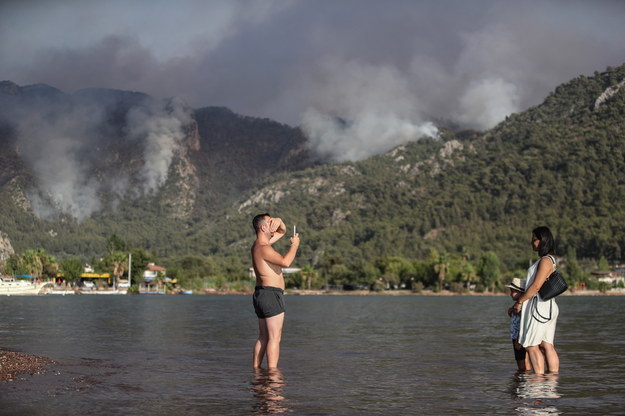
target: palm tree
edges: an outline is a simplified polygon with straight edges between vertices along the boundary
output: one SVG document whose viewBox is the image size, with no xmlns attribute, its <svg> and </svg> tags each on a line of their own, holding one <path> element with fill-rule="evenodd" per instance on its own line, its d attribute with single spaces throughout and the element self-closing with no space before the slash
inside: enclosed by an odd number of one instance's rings
<svg viewBox="0 0 625 416">
<path fill-rule="evenodd" d="M 310 290 L 312 287 L 312 283 L 313 279 L 317 276 L 317 272 L 315 270 L 312 266 L 306 266 L 301 269 L 302 276 L 304 277 L 305 285 L 306 289 Z"/>
<path fill-rule="evenodd" d="M 43 261 L 41 255 L 41 250 L 28 250 L 22 254 L 22 261 L 26 270 L 28 271 L 28 274 L 38 278 L 42 276 L 41 275 L 43 270 Z"/>
<path fill-rule="evenodd" d="M 469 260 L 469 256 L 468 251 L 465 247 L 462 251 L 461 264 L 461 271 L 460 271 L 462 279 L 466 286 L 466 288 L 470 290 L 471 284 L 475 281 L 477 277 L 475 268 Z"/>
<path fill-rule="evenodd" d="M 128 268 L 128 262 L 126 254 L 122 252 L 114 252 L 110 254 L 105 258 L 106 264 L 110 267 L 112 267 L 114 279 L 114 285 Z"/>
<path fill-rule="evenodd" d="M 444 283 L 446 277 L 449 272 L 450 261 L 449 258 L 449 253 L 444 252 L 439 255 L 437 262 L 434 266 L 434 270 L 435 270 L 438 276 L 438 281 L 439 291 L 442 290 Z"/>
</svg>

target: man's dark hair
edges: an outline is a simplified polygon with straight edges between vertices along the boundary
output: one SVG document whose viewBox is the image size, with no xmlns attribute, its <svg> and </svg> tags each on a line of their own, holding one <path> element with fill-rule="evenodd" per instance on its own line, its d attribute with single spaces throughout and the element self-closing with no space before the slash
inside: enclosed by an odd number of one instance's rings
<svg viewBox="0 0 625 416">
<path fill-rule="evenodd" d="M 538 253 L 541 257 L 550 254 L 555 254 L 555 242 L 552 234 L 549 228 L 545 226 L 535 228 L 531 233 L 539 240 Z"/>
<path fill-rule="evenodd" d="M 260 214 L 255 216 L 253 219 L 252 224 L 255 231 L 257 232 L 260 230 L 261 224 L 265 219 L 265 217 L 270 217 L 270 214 L 266 213 L 262 214 Z"/>
</svg>

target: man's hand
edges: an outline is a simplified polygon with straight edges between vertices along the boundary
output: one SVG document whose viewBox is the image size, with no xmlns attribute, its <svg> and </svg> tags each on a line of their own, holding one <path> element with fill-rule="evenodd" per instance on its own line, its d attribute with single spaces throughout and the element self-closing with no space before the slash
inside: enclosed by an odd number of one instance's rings
<svg viewBox="0 0 625 416">
<path fill-rule="evenodd" d="M 299 233 L 297 233 L 292 237 L 290 238 L 291 244 L 297 247 L 299 246 L 300 242 Z"/>
<path fill-rule="evenodd" d="M 269 221 L 269 228 L 271 233 L 279 232 L 283 233 L 286 232 L 286 227 L 283 222 L 280 218 L 271 218 Z"/>
<path fill-rule="evenodd" d="M 283 221 L 279 218 L 269 218 L 269 230 L 271 233 L 269 244 L 274 244 L 278 240 L 283 237 L 286 233 L 286 226 Z"/>
</svg>

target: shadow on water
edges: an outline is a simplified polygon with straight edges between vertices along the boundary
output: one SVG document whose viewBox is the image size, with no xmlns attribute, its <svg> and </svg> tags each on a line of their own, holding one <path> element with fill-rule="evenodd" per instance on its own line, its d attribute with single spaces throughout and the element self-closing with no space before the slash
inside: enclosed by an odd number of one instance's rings
<svg viewBox="0 0 625 416">
<path fill-rule="evenodd" d="M 563 413 L 558 408 L 558 400 L 561 396 L 558 392 L 559 375 L 551 374 L 539 375 L 531 373 L 527 373 L 517 372 L 512 379 L 510 390 L 513 398 L 519 401 L 519 405 L 515 407 L 516 414 L 521 415 L 550 415 Z"/>
<path fill-rule="evenodd" d="M 263 369 L 254 371 L 254 377 L 251 383 L 251 391 L 256 399 L 253 415 L 272 415 L 288 413 L 293 411 L 289 406 L 288 400 L 284 398 L 284 390 L 286 383 L 283 373 L 278 369 L 270 369 L 266 370 Z"/>
</svg>

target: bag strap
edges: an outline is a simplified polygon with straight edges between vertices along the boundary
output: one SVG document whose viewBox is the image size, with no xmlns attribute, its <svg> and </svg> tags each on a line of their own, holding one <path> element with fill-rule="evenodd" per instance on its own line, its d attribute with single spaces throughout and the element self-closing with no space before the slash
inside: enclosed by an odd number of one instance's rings
<svg viewBox="0 0 625 416">
<path fill-rule="evenodd" d="M 543 257 L 547 257 L 552 261 L 553 265 L 553 269 L 555 272 L 556 268 L 556 261 L 554 257 L 555 256 L 549 255 Z"/>
<path fill-rule="evenodd" d="M 532 299 L 533 304 L 529 307 L 534 310 L 531 310 L 531 316 L 538 322 L 544 324 L 548 322 L 552 319 L 552 311 L 553 299 L 548 300 L 550 304 L 549 311 L 549 316 L 547 317 L 543 316 L 538 310 L 538 297 L 534 296 Z"/>
</svg>

